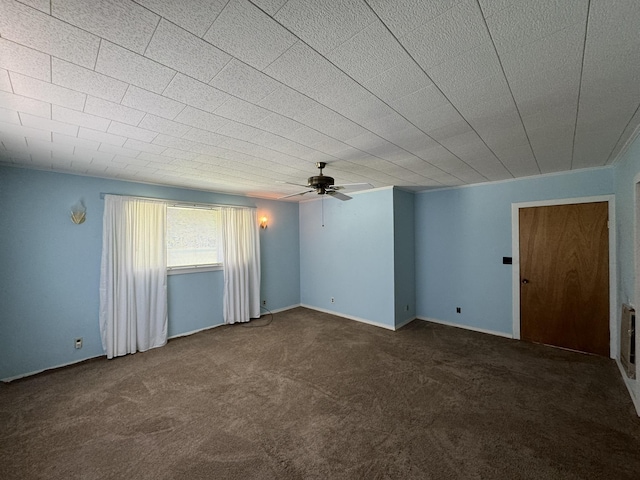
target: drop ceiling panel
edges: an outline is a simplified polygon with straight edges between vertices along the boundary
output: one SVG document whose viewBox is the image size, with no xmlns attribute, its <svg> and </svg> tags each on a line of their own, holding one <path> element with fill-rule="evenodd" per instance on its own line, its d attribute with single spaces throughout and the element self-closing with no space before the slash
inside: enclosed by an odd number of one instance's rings
<svg viewBox="0 0 640 480">
<path fill-rule="evenodd" d="M 100 37 L 17 2 L 10 0 L 3 0 L 0 4 L 0 35 L 4 38 L 89 68 L 94 66 L 100 41 Z"/>
<path fill-rule="evenodd" d="M 207 41 L 246 63 L 260 70 L 269 65 L 293 45 L 296 41 L 296 37 L 261 10 L 247 0 L 230 0 L 203 38 Z"/>
<path fill-rule="evenodd" d="M 197 36 L 202 37 L 206 32 L 223 9 L 227 2 L 226 0 L 190 0 L 187 2 L 183 2 L 168 0 L 136 0 L 137 3 Z"/>
<path fill-rule="evenodd" d="M 88 3 L 83 0 L 54 0 L 52 4 L 52 15 L 84 30 L 93 32 L 102 37 L 138 53 L 143 53 L 161 17 L 133 2 L 101 0 L 94 0 Z"/>
<path fill-rule="evenodd" d="M 2 38 L 0 38 L 0 67 L 45 81 L 50 81 L 51 77 L 51 56 L 35 50 Z"/>
<path fill-rule="evenodd" d="M 159 0 L 99 0 L 89 5 L 81 0 L 0 2 L 0 163 L 196 188 L 218 188 L 230 192 L 269 192 L 273 198 L 291 190 L 274 183 L 278 178 L 302 182 L 315 171 L 313 162 L 325 161 L 333 178 L 368 182 L 379 187 L 394 184 L 417 190 L 610 164 L 628 141 L 640 122 L 640 6 L 637 2 L 485 0 L 347 0 L 331 1 L 291 0 L 194 0 L 188 4 Z"/>
<path fill-rule="evenodd" d="M 144 54 L 147 57 L 161 64 L 188 75 L 201 81 L 207 83 L 232 59 L 229 55 L 213 45 L 177 26 L 163 19 L 159 24 Z"/>
<path fill-rule="evenodd" d="M 172 79 L 176 75 L 175 71 L 150 59 L 107 41 L 102 41 L 100 47 L 95 70 L 108 76 L 119 79 L 144 89 L 149 90 L 155 93 L 162 93 Z"/>
<path fill-rule="evenodd" d="M 348 40 L 376 20 L 375 16 L 363 1 L 343 0 L 289 0 L 275 15 L 276 20 L 321 54 L 327 54 L 344 42 Z"/>
</svg>

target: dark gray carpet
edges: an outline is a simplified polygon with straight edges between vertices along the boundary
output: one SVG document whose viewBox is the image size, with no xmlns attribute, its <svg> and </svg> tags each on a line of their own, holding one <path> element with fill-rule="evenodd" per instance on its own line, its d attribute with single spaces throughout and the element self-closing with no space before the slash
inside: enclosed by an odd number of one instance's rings
<svg viewBox="0 0 640 480">
<path fill-rule="evenodd" d="M 99 359 L 0 386 L 0 478 L 5 479 L 254 479 L 383 479 L 507 478 L 513 479 L 640 479 L 640 424 L 614 361 L 418 321 L 413 322 L 397 333 L 298 307 L 276 315 L 272 324 L 262 328 L 227 326 L 172 341 L 165 347 L 112 360 Z"/>
</svg>

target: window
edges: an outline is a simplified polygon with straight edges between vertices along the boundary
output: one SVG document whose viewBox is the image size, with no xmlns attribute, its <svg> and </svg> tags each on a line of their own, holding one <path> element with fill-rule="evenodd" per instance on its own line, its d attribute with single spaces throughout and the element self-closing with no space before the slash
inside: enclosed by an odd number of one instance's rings
<svg viewBox="0 0 640 480">
<path fill-rule="evenodd" d="M 215 269 L 220 268 L 221 262 L 219 252 L 219 210 L 215 209 L 169 206 L 167 210 L 167 266 L 169 273 L 185 273 L 197 270 Z"/>
</svg>

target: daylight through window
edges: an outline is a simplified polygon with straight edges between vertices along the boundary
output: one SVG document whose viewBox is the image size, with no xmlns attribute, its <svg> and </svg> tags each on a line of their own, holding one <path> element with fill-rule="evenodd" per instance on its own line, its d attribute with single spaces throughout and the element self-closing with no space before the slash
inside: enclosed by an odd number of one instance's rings
<svg viewBox="0 0 640 480">
<path fill-rule="evenodd" d="M 192 208 L 188 207 L 167 207 L 167 265 L 168 269 L 209 266 L 221 264 L 219 252 L 219 210 L 215 209 Z"/>
</svg>

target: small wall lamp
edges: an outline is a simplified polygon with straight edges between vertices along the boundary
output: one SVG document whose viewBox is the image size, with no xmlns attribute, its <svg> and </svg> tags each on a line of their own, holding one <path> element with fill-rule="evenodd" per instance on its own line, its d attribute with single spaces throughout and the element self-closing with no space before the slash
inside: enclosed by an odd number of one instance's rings
<svg viewBox="0 0 640 480">
<path fill-rule="evenodd" d="M 261 216 L 260 219 L 259 224 L 261 229 L 266 229 L 268 225 L 268 218 L 265 216 Z"/>
<path fill-rule="evenodd" d="M 86 218 L 86 208 L 81 201 L 71 208 L 71 219 L 73 223 L 77 224 L 81 224 L 85 222 Z"/>
</svg>

